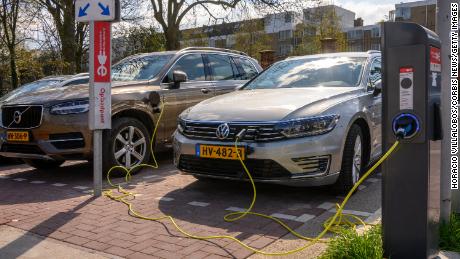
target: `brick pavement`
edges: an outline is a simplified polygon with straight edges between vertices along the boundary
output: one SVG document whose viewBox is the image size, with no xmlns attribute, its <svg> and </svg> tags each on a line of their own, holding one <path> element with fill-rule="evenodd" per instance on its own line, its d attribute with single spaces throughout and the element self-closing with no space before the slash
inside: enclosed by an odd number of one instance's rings
<svg viewBox="0 0 460 259">
<path fill-rule="evenodd" d="M 55 186 L 48 182 L 40 184 L 31 184 L 30 176 L 15 168 L 8 168 L 0 171 L 4 178 L 0 178 L 1 189 L 0 196 L 0 223 L 40 235 L 113 255 L 129 258 L 245 258 L 253 254 L 230 240 L 219 240 L 205 241 L 186 238 L 176 231 L 168 221 L 154 222 L 134 218 L 128 215 L 126 206 L 103 197 L 95 198 L 71 186 Z M 244 208 L 250 202 L 247 187 L 237 184 L 229 189 L 214 184 L 196 183 L 193 177 L 177 174 L 169 169 L 158 172 L 158 177 L 149 178 L 140 176 L 129 188 L 139 194 L 133 202 L 137 211 L 149 216 L 172 215 L 185 230 L 200 235 L 229 235 L 234 236 L 261 250 L 286 235 L 287 231 L 274 222 L 254 217 L 248 217 L 234 223 L 225 222 L 222 216 L 232 211 L 226 210 L 231 207 Z M 298 217 L 306 214 L 317 216 L 328 210 L 319 208 L 321 201 L 315 201 L 314 197 L 308 198 L 310 202 L 308 206 L 299 206 L 299 202 L 295 197 L 305 200 L 301 193 L 295 193 L 290 197 L 279 197 L 280 193 L 271 190 L 270 186 L 261 188 L 260 200 L 256 206 L 255 211 L 269 214 L 275 210 L 279 213 L 284 213 Z M 287 220 L 288 225 L 295 229 L 304 223 L 293 220 Z M 14 181 L 19 177 L 24 177 L 25 181 Z M 327 197 L 329 202 L 335 202 L 331 197 Z M 76 167 L 71 169 L 79 172 L 80 168 Z"/>
</svg>

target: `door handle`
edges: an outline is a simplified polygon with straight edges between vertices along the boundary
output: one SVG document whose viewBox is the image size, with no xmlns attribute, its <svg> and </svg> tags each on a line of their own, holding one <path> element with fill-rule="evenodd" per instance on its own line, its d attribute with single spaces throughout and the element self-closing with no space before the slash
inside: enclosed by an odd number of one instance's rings
<svg viewBox="0 0 460 259">
<path fill-rule="evenodd" d="M 206 88 L 202 88 L 201 91 L 202 93 L 207 94 L 211 91 L 210 90 Z"/>
</svg>

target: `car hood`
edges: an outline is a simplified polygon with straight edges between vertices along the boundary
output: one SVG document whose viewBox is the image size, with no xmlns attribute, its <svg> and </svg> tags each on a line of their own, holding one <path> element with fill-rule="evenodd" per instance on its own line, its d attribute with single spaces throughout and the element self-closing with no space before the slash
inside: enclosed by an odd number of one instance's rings
<svg viewBox="0 0 460 259">
<path fill-rule="evenodd" d="M 272 89 L 243 90 L 216 97 L 202 102 L 192 108 L 182 115 L 182 118 L 187 120 L 206 121 L 275 121 L 303 116 L 309 116 L 318 115 L 332 105 L 342 100 L 351 98 L 361 92 L 361 88 L 353 87 L 312 87 L 310 88 L 294 88 Z"/>
<path fill-rule="evenodd" d="M 46 89 L 30 92 L 25 92 L 20 95 L 13 95 L 0 100 L 0 105 L 8 105 L 31 104 L 46 104 L 69 100 L 89 98 L 89 85 L 74 85 L 72 86 Z M 145 92 L 155 90 L 159 90 L 160 86 L 153 86 L 143 82 L 114 82 L 112 85 L 112 95 L 119 95 L 133 93 Z"/>
</svg>

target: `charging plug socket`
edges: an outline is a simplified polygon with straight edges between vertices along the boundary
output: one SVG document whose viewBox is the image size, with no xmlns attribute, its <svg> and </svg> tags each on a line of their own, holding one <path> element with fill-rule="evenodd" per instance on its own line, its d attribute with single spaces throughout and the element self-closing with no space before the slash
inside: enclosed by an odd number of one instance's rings
<svg viewBox="0 0 460 259">
<path fill-rule="evenodd" d="M 419 120 L 415 115 L 408 113 L 403 113 L 394 118 L 393 123 L 393 132 L 397 138 L 404 139 L 410 139 L 414 137 L 420 130 L 420 124 Z"/>
</svg>

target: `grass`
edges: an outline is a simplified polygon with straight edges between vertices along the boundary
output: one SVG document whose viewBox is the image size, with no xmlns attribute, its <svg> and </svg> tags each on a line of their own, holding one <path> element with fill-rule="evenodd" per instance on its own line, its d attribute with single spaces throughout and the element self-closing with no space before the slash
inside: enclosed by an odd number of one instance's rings
<svg viewBox="0 0 460 259">
<path fill-rule="evenodd" d="M 382 238 L 381 231 L 381 225 L 372 226 L 366 233 L 358 234 L 352 229 L 344 229 L 339 236 L 333 239 L 329 244 L 327 249 L 320 259 L 366 259 L 373 258 L 371 259 L 383 258 Z"/>
<path fill-rule="evenodd" d="M 441 250 L 451 251 L 458 252 L 460 253 L 460 214 L 452 214 L 450 222 L 441 224 L 440 229 L 440 241 L 439 245 Z"/>
</svg>

